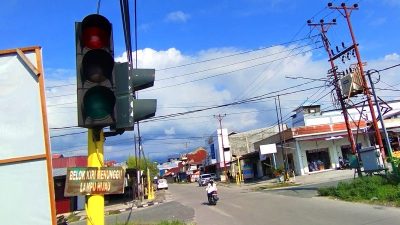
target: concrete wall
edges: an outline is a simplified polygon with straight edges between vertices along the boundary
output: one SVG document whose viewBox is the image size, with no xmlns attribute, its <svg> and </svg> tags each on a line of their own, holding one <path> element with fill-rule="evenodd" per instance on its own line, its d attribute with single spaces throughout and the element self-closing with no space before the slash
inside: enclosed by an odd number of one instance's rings
<svg viewBox="0 0 400 225">
<path fill-rule="evenodd" d="M 258 147 L 253 144 L 257 142 L 271 136 L 279 132 L 278 126 L 272 126 L 274 127 L 263 128 L 249 131 L 235 134 L 229 136 L 229 140 L 231 145 L 231 150 L 232 154 L 239 155 L 243 155 L 251 152 L 258 151 L 260 151 Z M 287 125 L 284 125 L 283 128 L 286 129 Z"/>
</svg>

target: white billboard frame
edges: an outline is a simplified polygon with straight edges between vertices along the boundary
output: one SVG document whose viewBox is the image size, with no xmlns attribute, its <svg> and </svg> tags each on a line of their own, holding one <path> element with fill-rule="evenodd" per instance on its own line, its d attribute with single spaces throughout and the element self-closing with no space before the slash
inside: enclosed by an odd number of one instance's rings
<svg viewBox="0 0 400 225">
<path fill-rule="evenodd" d="M 8 114 L 0 117 L 0 132 L 5 135 L 0 135 L 0 176 L 2 180 L 0 200 L 5 206 L 0 212 L 0 217 L 3 224 L 30 224 L 35 221 L 45 225 L 56 225 L 55 195 L 52 168 L 49 129 L 47 119 L 44 79 L 41 46 L 28 47 L 4 50 L 0 50 L 0 86 L 4 91 L 0 95 L 0 112 Z M 15 217 L 15 212 L 18 212 L 18 217 Z"/>
</svg>

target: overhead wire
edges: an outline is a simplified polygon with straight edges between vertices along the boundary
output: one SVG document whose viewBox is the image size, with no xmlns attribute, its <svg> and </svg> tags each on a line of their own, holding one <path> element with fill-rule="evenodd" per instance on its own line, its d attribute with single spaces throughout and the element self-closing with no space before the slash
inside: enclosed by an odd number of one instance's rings
<svg viewBox="0 0 400 225">
<path fill-rule="evenodd" d="M 247 62 L 253 61 L 259 59 L 268 57 L 280 54 L 288 51 L 292 51 L 292 50 L 308 46 L 310 46 L 308 43 L 307 45 L 297 46 L 291 49 L 287 49 L 282 51 L 277 52 L 266 55 L 261 56 L 245 60 L 228 64 L 215 67 L 197 71 L 188 73 L 165 78 L 157 79 L 157 81 L 159 81 L 171 79 L 178 78 L 182 77 L 196 74 L 206 72 L 213 70 L 219 69 L 235 65 Z"/>
<path fill-rule="evenodd" d="M 270 61 L 257 64 L 234 70 L 222 73 L 209 76 L 197 79 L 179 83 L 171 85 L 162 86 L 162 87 L 154 88 L 147 90 L 143 90 L 147 92 L 148 92 L 166 88 L 174 87 L 191 83 L 208 79 L 236 72 L 247 69 L 252 68 L 270 63 L 295 56 L 299 54 L 304 54 L 302 53 L 298 53 L 298 54 L 290 56 L 280 58 L 276 59 Z M 319 48 L 322 48 L 320 47 L 316 48 L 314 48 L 307 51 L 305 52 L 309 52 Z"/>
</svg>

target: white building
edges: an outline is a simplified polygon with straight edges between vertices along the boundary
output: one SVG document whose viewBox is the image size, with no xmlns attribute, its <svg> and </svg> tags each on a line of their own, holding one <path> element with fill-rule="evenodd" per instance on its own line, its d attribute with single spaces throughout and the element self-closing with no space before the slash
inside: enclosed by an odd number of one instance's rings
<svg viewBox="0 0 400 225">
<path fill-rule="evenodd" d="M 218 129 L 209 137 L 208 142 L 209 147 L 208 148 L 208 157 L 206 165 L 206 167 L 209 171 L 206 172 L 212 172 L 216 173 L 221 174 L 224 169 L 224 167 L 228 167 L 231 160 L 230 142 L 229 141 L 228 134 L 228 130 L 226 129 Z"/>
<path fill-rule="evenodd" d="M 293 117 L 292 123 L 293 127 L 282 132 L 282 141 L 279 133 L 256 143 L 254 147 L 259 151 L 260 145 L 271 144 L 278 144 L 276 159 L 279 166 L 283 165 L 284 157 L 287 160 L 289 169 L 293 170 L 298 175 L 302 175 L 317 172 L 323 170 L 336 169 L 339 165 L 338 157 L 349 159 L 351 152 L 346 126 L 341 110 L 335 110 L 322 112 L 319 105 L 299 107 Z M 371 131 L 369 121 L 371 117 L 368 106 L 362 109 L 366 116 L 360 117 L 359 111 L 361 108 L 348 110 L 350 117 L 355 120 L 350 121 L 352 132 L 358 148 L 363 148 L 371 146 L 371 142 L 374 138 L 373 131 Z M 397 137 L 397 147 L 398 145 L 398 133 L 400 126 L 400 121 L 395 116 L 399 114 L 400 108 L 400 101 L 388 102 L 391 111 L 384 115 L 386 128 Z M 272 158 L 272 154 L 260 163 L 271 164 Z M 284 148 L 280 147 L 283 143 Z"/>
</svg>

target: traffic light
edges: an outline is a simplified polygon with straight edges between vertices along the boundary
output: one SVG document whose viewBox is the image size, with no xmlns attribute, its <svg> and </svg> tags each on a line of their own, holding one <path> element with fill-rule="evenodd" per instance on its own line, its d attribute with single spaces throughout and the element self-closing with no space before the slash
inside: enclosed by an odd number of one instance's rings
<svg viewBox="0 0 400 225">
<path fill-rule="evenodd" d="M 78 126 L 88 128 L 102 128 L 107 126 L 114 125 L 116 121 L 115 116 L 115 106 L 116 102 L 114 80 L 114 54 L 112 32 L 112 24 L 104 17 L 97 14 L 87 15 L 81 22 L 75 22 L 76 48 L 77 91 Z"/>
<path fill-rule="evenodd" d="M 118 129 L 122 128 L 126 130 L 133 130 L 135 122 L 149 118 L 154 116 L 156 111 L 157 99 L 134 99 L 134 91 L 145 89 L 154 85 L 155 75 L 155 69 L 132 69 L 128 63 L 118 63 L 115 65 L 116 101 L 116 128 Z"/>
</svg>

